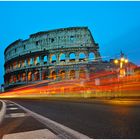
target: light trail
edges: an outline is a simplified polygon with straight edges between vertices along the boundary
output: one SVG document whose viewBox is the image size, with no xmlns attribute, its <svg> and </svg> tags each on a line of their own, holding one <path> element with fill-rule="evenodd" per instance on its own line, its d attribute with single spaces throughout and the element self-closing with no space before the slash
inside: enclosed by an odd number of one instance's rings
<svg viewBox="0 0 140 140">
<path fill-rule="evenodd" d="M 124 92 L 127 96 L 127 93 L 131 93 L 136 92 L 140 93 L 140 75 L 134 75 L 118 78 L 118 73 L 113 71 L 100 71 L 102 72 L 92 73 L 91 72 L 90 77 L 88 80 L 83 78 L 79 79 L 64 80 L 58 81 L 54 81 L 53 79 L 49 80 L 46 80 L 29 85 L 24 86 L 16 88 L 10 91 L 4 93 L 0 96 L 1 98 L 8 97 L 19 97 L 26 96 L 28 97 L 44 95 L 48 96 L 53 95 L 74 95 L 80 96 L 83 94 L 87 93 L 91 93 L 91 95 L 94 95 L 96 93 L 107 93 L 112 95 L 113 94 L 120 93 Z M 96 85 L 96 82 L 95 82 L 97 78 L 101 80 L 100 81 L 99 85 Z M 62 74 L 58 74 L 60 75 L 56 75 L 56 77 L 62 78 Z M 80 74 L 82 75 L 83 74 L 84 76 L 84 73 Z"/>
</svg>

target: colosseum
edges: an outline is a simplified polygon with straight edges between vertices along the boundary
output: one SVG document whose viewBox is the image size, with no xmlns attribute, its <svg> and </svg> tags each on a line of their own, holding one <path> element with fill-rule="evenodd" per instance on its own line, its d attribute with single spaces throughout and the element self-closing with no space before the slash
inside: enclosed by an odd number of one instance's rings
<svg viewBox="0 0 140 140">
<path fill-rule="evenodd" d="M 88 27 L 70 27 L 68 28 L 64 28 L 46 31 L 36 33 L 30 35 L 29 39 L 23 40 L 19 39 L 12 43 L 6 48 L 4 53 L 5 57 L 5 62 L 4 66 L 5 70 L 4 79 L 5 84 L 4 85 L 5 89 L 7 89 L 18 86 L 22 85 L 29 84 L 44 80 L 49 79 L 56 81 L 67 79 L 82 78 L 87 79 L 91 76 L 89 75 L 91 71 L 95 71 L 102 68 L 103 64 L 99 51 L 99 47 L 97 43 L 95 43 L 94 39 Z"/>
</svg>

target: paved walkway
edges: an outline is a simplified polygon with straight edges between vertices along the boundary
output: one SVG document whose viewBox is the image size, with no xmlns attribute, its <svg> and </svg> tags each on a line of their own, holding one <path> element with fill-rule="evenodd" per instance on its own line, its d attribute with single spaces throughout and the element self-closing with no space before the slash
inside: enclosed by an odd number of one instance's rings
<svg viewBox="0 0 140 140">
<path fill-rule="evenodd" d="M 35 119 L 22 109 L 17 106 L 14 104 L 7 102 L 6 101 L 7 106 L 6 109 L 6 113 L 4 119 L 0 125 L 0 139 L 53 139 L 60 138 L 56 135 L 51 131 L 44 125 Z"/>
<path fill-rule="evenodd" d="M 0 125 L 0 139 L 70 139 L 68 138 L 72 139 L 89 138 L 89 137 L 76 131 L 71 129 L 48 118 L 40 115 L 18 104 L 14 102 L 8 101 L 4 101 L 4 106 L 3 111 L 5 107 L 5 109 L 3 117 L 2 122 Z"/>
</svg>

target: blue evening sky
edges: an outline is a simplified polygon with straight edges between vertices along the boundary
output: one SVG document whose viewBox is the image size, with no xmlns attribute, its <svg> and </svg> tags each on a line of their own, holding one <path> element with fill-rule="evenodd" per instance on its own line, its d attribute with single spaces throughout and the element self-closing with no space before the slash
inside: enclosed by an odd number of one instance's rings
<svg viewBox="0 0 140 140">
<path fill-rule="evenodd" d="M 4 72 L 3 68 L 4 62 L 4 49 L 11 43 L 19 38 L 24 39 L 28 39 L 29 35 L 37 32 L 47 30 L 66 27 L 77 26 L 88 26 L 91 31 L 96 42 L 99 43 L 100 49 L 101 54 L 104 59 L 110 59 L 118 56 L 121 50 L 128 56 L 129 60 L 139 65 L 140 65 L 140 6 L 140 2 L 79 2 L 46 2 L 4 2 L 0 1 L 0 45 L 1 49 L 0 54 L 0 83 L 4 82 L 3 81 L 3 76 Z"/>
</svg>

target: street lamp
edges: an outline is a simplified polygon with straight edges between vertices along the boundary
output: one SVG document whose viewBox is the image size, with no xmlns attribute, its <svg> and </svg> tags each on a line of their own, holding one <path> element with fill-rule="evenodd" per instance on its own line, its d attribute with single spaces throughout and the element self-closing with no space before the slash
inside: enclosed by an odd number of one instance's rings
<svg viewBox="0 0 140 140">
<path fill-rule="evenodd" d="M 124 57 L 124 55 L 121 51 L 120 59 L 116 59 L 114 60 L 114 64 L 119 66 L 119 70 L 118 83 L 118 87 L 120 90 L 120 96 L 122 96 L 122 89 L 121 91 L 122 82 L 120 85 L 120 78 L 124 77 L 126 74 L 124 65 L 128 63 L 128 59 Z"/>
<path fill-rule="evenodd" d="M 126 65 L 128 63 L 128 59 L 124 57 L 124 55 L 121 51 L 121 55 L 120 59 L 115 59 L 114 62 L 117 66 L 119 63 L 119 77 L 124 77 L 125 75 L 125 68 L 123 67 L 125 63 Z"/>
</svg>

